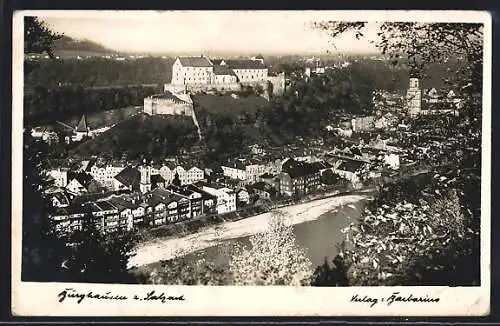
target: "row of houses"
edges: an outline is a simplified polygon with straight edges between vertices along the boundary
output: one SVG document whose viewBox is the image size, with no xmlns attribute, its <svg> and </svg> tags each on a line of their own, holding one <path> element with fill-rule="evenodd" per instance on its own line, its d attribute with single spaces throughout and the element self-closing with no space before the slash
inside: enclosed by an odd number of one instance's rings
<svg viewBox="0 0 500 326">
<path fill-rule="evenodd" d="M 258 181 L 258 177 L 263 174 L 277 169 L 274 162 L 269 163 L 255 160 L 251 160 L 242 158 L 238 158 L 221 166 L 222 172 L 223 170 L 223 175 L 236 180 L 240 180 L 248 184 Z"/>
<path fill-rule="evenodd" d="M 115 194 L 103 198 L 91 199 L 74 197 L 69 193 L 62 191 L 51 194 L 51 201 L 56 210 L 51 214 L 51 218 L 56 224 L 56 230 L 62 233 L 69 233 L 82 228 L 85 219 L 91 218 L 97 229 L 105 233 L 111 233 L 120 230 L 128 230 L 148 226 L 157 226 L 189 220 L 205 216 L 234 212 L 237 208 L 237 202 L 248 203 L 249 197 L 248 193 L 245 189 L 233 190 L 226 187 L 220 187 L 200 183 L 181 186 L 171 185 L 164 187 L 158 187 L 143 194 L 137 193 L 119 195 Z"/>
<path fill-rule="evenodd" d="M 89 163 L 89 161 L 84 161 L 81 168 L 77 171 L 73 171 L 69 169 L 61 168 L 50 170 L 47 173 L 53 180 L 56 187 L 61 187 L 66 189 L 77 195 L 87 193 L 98 192 L 102 190 L 112 191 L 129 190 L 137 190 L 144 193 L 158 186 L 170 185 L 176 177 L 181 185 L 191 184 L 205 179 L 205 174 L 203 170 L 195 166 L 188 168 L 179 165 L 169 164 L 164 164 L 161 166 L 149 165 L 145 164 L 134 166 L 119 162 L 109 163 Z"/>
</svg>

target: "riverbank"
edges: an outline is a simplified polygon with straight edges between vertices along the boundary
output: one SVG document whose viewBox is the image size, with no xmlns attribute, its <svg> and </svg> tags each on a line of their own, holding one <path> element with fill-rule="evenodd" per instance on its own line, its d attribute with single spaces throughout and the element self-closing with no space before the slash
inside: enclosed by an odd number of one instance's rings
<svg viewBox="0 0 500 326">
<path fill-rule="evenodd" d="M 224 223 L 223 225 L 218 225 L 184 237 L 164 239 L 160 238 L 152 240 L 139 244 L 134 250 L 135 255 L 129 260 L 129 268 L 150 264 L 158 261 L 171 259 L 180 256 L 195 252 L 206 248 L 215 246 L 226 240 L 248 236 L 265 230 L 268 221 L 272 213 L 272 211 L 233 222 Z M 353 195 L 347 195 L 315 200 L 308 202 L 276 209 L 286 214 L 289 218 L 289 223 L 294 225 L 317 219 L 322 215 L 343 206 L 369 198 L 368 194 L 357 194 Z"/>
</svg>

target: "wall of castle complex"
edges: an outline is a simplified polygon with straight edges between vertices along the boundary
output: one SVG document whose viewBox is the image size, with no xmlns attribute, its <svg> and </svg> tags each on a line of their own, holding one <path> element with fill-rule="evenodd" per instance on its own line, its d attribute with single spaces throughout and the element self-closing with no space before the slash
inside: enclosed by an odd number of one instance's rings
<svg viewBox="0 0 500 326">
<path fill-rule="evenodd" d="M 268 75 L 268 69 L 266 68 L 264 69 L 233 69 L 234 72 L 238 78 L 240 82 L 244 84 L 247 83 L 256 83 L 263 82 L 267 81 Z"/>
<path fill-rule="evenodd" d="M 238 83 L 218 83 L 216 84 L 194 84 L 186 85 L 164 84 L 164 90 L 172 92 L 177 94 L 185 90 L 190 92 L 211 91 L 209 90 L 224 91 L 240 91 L 242 86 Z"/>
<path fill-rule="evenodd" d="M 188 115 L 188 116 L 192 115 L 192 104 L 188 103 L 177 103 L 172 100 L 168 99 L 154 98 L 144 98 L 144 112 L 153 115 L 157 114 L 178 115 Z"/>
<path fill-rule="evenodd" d="M 213 75 L 213 67 L 183 67 L 180 63 L 178 59 L 173 65 L 172 74 L 172 84 L 207 84 L 211 83 L 211 79 Z"/>
<path fill-rule="evenodd" d="M 268 76 L 267 80 L 273 85 L 273 94 L 277 95 L 281 95 L 284 93 L 285 89 L 285 76 L 284 74 L 280 74 L 277 76 Z M 263 89 L 267 90 L 267 86 Z"/>
<path fill-rule="evenodd" d="M 213 80 L 214 84 L 232 84 L 237 83 L 237 77 L 232 75 L 214 75 L 214 79 Z"/>
</svg>

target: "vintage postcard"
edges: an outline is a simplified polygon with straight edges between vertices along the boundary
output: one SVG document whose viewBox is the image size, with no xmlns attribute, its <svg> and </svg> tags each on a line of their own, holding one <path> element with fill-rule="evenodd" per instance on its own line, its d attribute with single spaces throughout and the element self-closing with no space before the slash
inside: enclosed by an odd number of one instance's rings
<svg viewBox="0 0 500 326">
<path fill-rule="evenodd" d="M 17 316 L 484 316 L 490 312 L 491 53 L 492 24 L 489 12 L 465 11 L 50 11 L 15 11 L 13 28 L 12 313 Z"/>
</svg>

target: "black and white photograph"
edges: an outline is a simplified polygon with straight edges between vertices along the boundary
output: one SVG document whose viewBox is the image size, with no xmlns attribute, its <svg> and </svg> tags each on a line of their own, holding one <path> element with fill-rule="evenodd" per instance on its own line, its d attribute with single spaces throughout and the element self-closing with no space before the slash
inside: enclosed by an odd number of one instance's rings
<svg viewBox="0 0 500 326">
<path fill-rule="evenodd" d="M 293 315 L 448 314 L 483 315 L 489 312 L 491 75 L 491 18 L 487 12 L 263 11 L 38 11 L 15 12 L 13 47 L 13 265 L 13 310 L 21 315 L 135 315 Z M 20 294 L 30 289 L 41 296 L 20 299 Z"/>
</svg>

